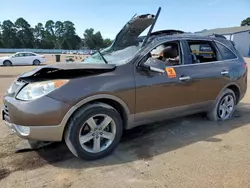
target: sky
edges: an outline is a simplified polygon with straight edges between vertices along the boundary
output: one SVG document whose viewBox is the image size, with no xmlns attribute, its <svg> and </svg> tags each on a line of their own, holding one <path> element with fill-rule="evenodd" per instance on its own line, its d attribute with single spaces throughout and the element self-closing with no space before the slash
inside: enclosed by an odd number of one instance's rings
<svg viewBox="0 0 250 188">
<path fill-rule="evenodd" d="M 189 32 L 199 31 L 205 29 L 211 29 L 215 28 L 239 26 L 242 20 L 250 16 L 250 0 L 127 0 L 123 1 L 119 0 L 72 0 L 68 1 L 64 0 L 0 0 L 0 23 L 8 19 L 14 22 L 17 18 L 22 17 L 29 22 L 33 28 L 38 22 L 45 24 L 46 20 L 61 21 L 71 20 L 75 25 L 76 31 L 79 36 L 83 37 L 84 30 L 88 28 L 94 28 L 95 31 L 101 31 L 103 37 L 113 39 L 124 25 L 135 13 L 140 14 L 150 13 L 155 14 L 159 6 L 163 8 L 154 29 L 154 30 L 171 29 L 177 29 Z"/>
</svg>

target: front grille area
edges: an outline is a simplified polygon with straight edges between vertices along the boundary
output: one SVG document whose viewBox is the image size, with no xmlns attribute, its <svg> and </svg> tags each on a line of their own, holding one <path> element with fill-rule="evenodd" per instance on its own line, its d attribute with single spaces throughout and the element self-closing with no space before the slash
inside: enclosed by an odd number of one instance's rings
<svg viewBox="0 0 250 188">
<path fill-rule="evenodd" d="M 26 84 L 27 84 L 26 82 L 19 79 L 14 81 L 13 81 L 11 85 L 7 91 L 7 95 L 6 96 L 10 97 L 14 97 L 17 92 Z M 10 118 L 8 106 L 7 106 L 5 102 L 4 105 L 2 107 L 2 120 L 6 121 L 6 122 L 10 123 Z"/>
<path fill-rule="evenodd" d="M 5 104 L 3 107 L 2 115 L 2 119 L 5 121 L 10 122 L 9 112 L 7 107 Z"/>
</svg>

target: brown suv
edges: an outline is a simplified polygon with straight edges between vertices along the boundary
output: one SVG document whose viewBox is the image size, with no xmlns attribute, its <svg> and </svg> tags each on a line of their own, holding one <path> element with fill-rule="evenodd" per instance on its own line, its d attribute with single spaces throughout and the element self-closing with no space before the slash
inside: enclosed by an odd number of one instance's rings
<svg viewBox="0 0 250 188">
<path fill-rule="evenodd" d="M 111 153 L 119 143 L 124 129 L 130 129 L 136 126 L 160 120 L 202 112 L 207 112 L 209 119 L 216 121 L 230 119 L 236 106 L 246 93 L 247 87 L 247 67 L 243 58 L 236 50 L 232 42 L 219 35 L 206 36 L 184 33 L 180 31 L 168 30 L 155 32 L 151 32 L 159 14 L 159 10 L 156 15 L 147 14 L 134 17 L 129 21 L 117 35 L 111 46 L 96 53 L 79 63 L 61 63 L 37 68 L 21 75 L 13 82 L 4 98 L 3 119 L 10 128 L 19 136 L 26 139 L 48 141 L 60 141 L 64 139 L 71 152 L 77 157 L 91 160 L 103 157 Z M 147 27 L 151 27 L 146 37 L 138 37 Z M 198 51 L 205 47 L 209 52 L 209 56 Z"/>
</svg>

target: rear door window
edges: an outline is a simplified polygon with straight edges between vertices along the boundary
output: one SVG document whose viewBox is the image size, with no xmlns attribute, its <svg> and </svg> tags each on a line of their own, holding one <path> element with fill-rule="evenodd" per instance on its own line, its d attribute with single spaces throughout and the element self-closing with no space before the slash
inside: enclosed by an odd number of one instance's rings
<svg viewBox="0 0 250 188">
<path fill-rule="evenodd" d="M 210 41 L 203 41 L 205 40 L 200 41 L 192 40 L 188 40 L 187 42 L 189 47 L 192 58 L 192 63 L 205 63 L 209 62 L 218 61 L 218 59 L 217 52 L 212 42 Z"/>
<path fill-rule="evenodd" d="M 32 53 L 25 53 L 25 56 L 36 56 Z"/>
<path fill-rule="evenodd" d="M 219 51 L 220 51 L 222 58 L 222 60 L 228 60 L 237 58 L 237 56 L 230 50 L 225 46 L 220 43 L 216 42 L 215 41 L 216 46 L 217 46 Z"/>
</svg>

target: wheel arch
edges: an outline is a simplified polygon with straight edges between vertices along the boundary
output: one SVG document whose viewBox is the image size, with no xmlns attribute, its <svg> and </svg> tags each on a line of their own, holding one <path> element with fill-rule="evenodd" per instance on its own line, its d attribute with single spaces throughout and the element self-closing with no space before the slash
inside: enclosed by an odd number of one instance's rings
<svg viewBox="0 0 250 188">
<path fill-rule="evenodd" d="M 233 84 L 234 85 L 229 85 L 227 88 L 232 90 L 234 92 L 236 99 L 236 104 L 238 104 L 240 97 L 240 90 L 238 86 Z"/>
<path fill-rule="evenodd" d="M 238 84 L 234 82 L 235 83 L 230 83 L 223 87 L 219 94 L 218 93 L 217 99 L 219 97 L 222 92 L 226 89 L 230 89 L 235 93 L 236 99 L 236 103 L 237 105 L 240 99 L 241 93 L 240 88 Z"/>
<path fill-rule="evenodd" d="M 216 99 L 211 106 L 208 111 L 207 115 L 208 119 L 212 120 L 213 121 L 220 121 L 220 119 L 217 114 L 218 107 L 219 103 L 221 100 L 221 98 L 225 96 L 225 94 L 227 94 L 229 88 L 232 92 L 233 92 L 236 98 L 236 106 L 240 99 L 240 95 L 241 93 L 240 88 L 238 84 L 234 82 L 231 82 L 223 87 L 217 96 Z"/>
<path fill-rule="evenodd" d="M 42 62 L 37 58 L 35 58 L 32 63 L 34 64 L 35 61 L 38 61 L 40 63 Z"/>
<path fill-rule="evenodd" d="M 62 133 L 62 139 L 63 137 L 63 136 L 69 121 L 71 120 L 69 119 L 75 115 L 82 107 L 90 104 L 99 103 L 103 103 L 109 105 L 117 110 L 121 115 L 121 117 L 123 121 L 123 128 L 126 129 L 128 123 L 133 120 L 133 116 L 130 113 L 130 111 L 126 103 L 121 99 L 120 98 L 113 95 L 105 94 L 100 94 L 96 95 L 90 96 L 80 101 L 69 110 L 64 117 L 61 123 L 62 129 L 63 129 Z"/>
<path fill-rule="evenodd" d="M 3 66 L 4 64 L 4 62 L 9 62 L 13 65 L 12 61 L 8 59 L 5 59 L 3 62 Z"/>
</svg>

